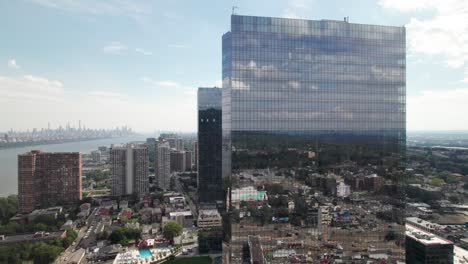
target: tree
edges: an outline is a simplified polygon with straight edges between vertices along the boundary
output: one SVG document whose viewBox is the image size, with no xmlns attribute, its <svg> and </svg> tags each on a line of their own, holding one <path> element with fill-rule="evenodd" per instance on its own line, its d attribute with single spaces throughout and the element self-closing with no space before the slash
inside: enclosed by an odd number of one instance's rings
<svg viewBox="0 0 468 264">
<path fill-rule="evenodd" d="M 5 224 L 6 223 L 7 223 L 9 219 L 17 213 L 18 205 L 18 200 L 16 195 L 11 195 L 9 196 L 0 198 L 0 222 Z"/>
<path fill-rule="evenodd" d="M 165 238 L 171 241 L 173 241 L 174 237 L 175 237 L 179 236 L 182 232 L 182 226 L 176 222 L 172 221 L 170 221 L 164 226 L 163 230 L 163 234 Z"/>
<path fill-rule="evenodd" d="M 460 202 L 460 200 L 458 196 L 454 195 L 450 196 L 449 197 L 449 201 L 455 204 L 461 203 Z"/>
<path fill-rule="evenodd" d="M 52 263 L 57 257 L 62 250 L 62 248 L 60 247 L 54 246 L 52 245 L 48 245 L 42 242 L 41 242 L 36 245 L 35 246 L 33 250 L 33 257 L 34 263 L 41 264 Z"/>
<path fill-rule="evenodd" d="M 125 237 L 121 229 L 116 229 L 118 230 L 115 230 L 110 234 L 108 239 L 112 244 L 116 244 L 125 239 Z"/>
<path fill-rule="evenodd" d="M 120 228 L 116 230 L 115 230 L 109 235 L 108 240 L 113 244 L 117 244 L 126 245 L 128 244 L 130 240 L 134 240 L 139 239 L 141 235 L 141 231 L 138 229 Z"/>
<path fill-rule="evenodd" d="M 440 186 L 446 183 L 445 182 L 443 179 L 437 178 L 436 177 L 432 179 L 431 184 L 436 186 Z"/>
<path fill-rule="evenodd" d="M 109 236 L 108 232 L 105 230 L 103 232 L 99 233 L 98 238 L 97 236 L 98 240 L 107 240 Z"/>
<path fill-rule="evenodd" d="M 391 240 L 395 240 L 397 236 L 396 235 L 395 231 L 391 230 L 385 235 L 385 240 L 389 241 Z"/>
<path fill-rule="evenodd" d="M 281 184 L 273 183 L 275 184 L 265 185 L 265 189 L 269 195 L 283 194 L 283 186 Z"/>
<path fill-rule="evenodd" d="M 271 208 L 267 206 L 263 206 L 262 209 L 261 219 L 262 225 L 264 225 L 270 223 L 272 219 L 273 213 Z"/>
<path fill-rule="evenodd" d="M 72 229 L 67 229 L 66 232 L 66 236 L 63 240 L 62 243 L 64 248 L 68 248 L 73 242 L 74 241 L 76 240 L 77 236 L 78 235 L 76 231 Z"/>
<path fill-rule="evenodd" d="M 46 224 L 42 223 L 37 223 L 39 224 L 35 224 L 34 229 L 37 231 L 46 231 L 48 230 L 48 226 Z"/>
</svg>

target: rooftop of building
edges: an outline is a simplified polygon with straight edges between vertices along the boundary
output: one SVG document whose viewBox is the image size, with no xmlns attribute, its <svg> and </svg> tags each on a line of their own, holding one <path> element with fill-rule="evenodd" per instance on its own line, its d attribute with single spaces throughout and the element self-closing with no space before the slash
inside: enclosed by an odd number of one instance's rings
<svg viewBox="0 0 468 264">
<path fill-rule="evenodd" d="M 62 207 L 58 206 L 57 207 L 53 207 L 41 209 L 37 209 L 33 211 L 29 214 L 30 216 L 37 215 L 45 214 L 56 213 L 61 213 L 63 209 Z"/>
<path fill-rule="evenodd" d="M 231 193 L 231 197 L 232 201 L 240 201 L 259 200 L 263 200 L 267 199 L 267 192 L 265 191 L 259 191 L 257 190 L 252 186 L 242 188 L 238 189 L 233 189 Z"/>
<path fill-rule="evenodd" d="M 460 247 L 456 246 L 454 246 L 454 264 L 464 264 L 468 263 L 468 251 Z"/>
<path fill-rule="evenodd" d="M 69 154 L 67 155 L 74 154 L 72 155 L 82 154 L 79 152 L 50 152 L 38 150 L 31 150 L 31 151 L 23 153 L 24 154 L 19 154 L 19 156 L 28 155 L 37 155 L 41 154 L 41 155 L 45 154 L 50 155 L 62 155 Z"/>
<path fill-rule="evenodd" d="M 148 148 L 145 145 L 145 143 L 129 143 L 125 144 L 112 144 L 111 149 L 112 150 L 116 150 L 133 149 L 143 149 Z"/>
<path fill-rule="evenodd" d="M 169 213 L 170 217 L 185 216 L 192 216 L 192 215 L 191 211 L 178 211 L 174 212 L 171 212 Z"/>
<path fill-rule="evenodd" d="M 417 217 L 407 217 L 406 220 L 406 222 L 414 225 L 418 225 L 425 228 L 433 230 L 440 230 L 444 228 L 444 227 L 436 223 L 433 223 L 422 219 Z"/>
<path fill-rule="evenodd" d="M 199 218 L 203 218 L 202 219 L 206 217 L 220 217 L 220 215 L 218 211 L 219 210 L 214 209 L 210 209 L 208 210 L 199 210 Z"/>
<path fill-rule="evenodd" d="M 246 15 L 232 14 L 232 17 L 245 17 L 258 18 L 262 18 L 273 19 L 279 21 L 285 21 L 289 20 L 294 21 L 303 21 L 320 22 L 324 22 L 339 23 L 356 25 L 360 26 L 377 27 L 399 28 L 405 28 L 405 26 L 404 25 L 400 26 L 382 25 L 369 24 L 355 23 L 351 23 L 349 17 L 343 17 L 343 20 L 331 19 L 323 19 L 317 20 L 307 19 L 295 18 L 275 17 L 270 17 L 254 16 Z"/>
<path fill-rule="evenodd" d="M 425 245 L 453 245 L 453 242 L 450 241 L 423 230 L 410 224 L 406 224 L 406 236 L 411 238 Z"/>
</svg>

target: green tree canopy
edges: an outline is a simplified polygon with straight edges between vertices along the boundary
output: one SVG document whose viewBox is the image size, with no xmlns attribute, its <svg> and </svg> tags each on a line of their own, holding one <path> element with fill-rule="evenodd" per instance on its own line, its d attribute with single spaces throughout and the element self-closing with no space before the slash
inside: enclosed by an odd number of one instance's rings
<svg viewBox="0 0 468 264">
<path fill-rule="evenodd" d="M 163 234 L 165 238 L 171 241 L 173 241 L 174 237 L 175 237 L 179 236 L 182 232 L 183 228 L 181 225 L 176 222 L 172 221 L 170 221 L 164 226 L 163 230 Z"/>
<path fill-rule="evenodd" d="M 18 200 L 16 195 L 10 195 L 7 197 L 0 197 L 0 222 L 2 223 L 6 223 L 13 216 L 17 213 L 18 207 Z"/>
<path fill-rule="evenodd" d="M 54 261 L 63 249 L 61 247 L 50 245 L 40 242 L 34 247 L 33 252 L 33 257 L 34 263 L 42 264 L 51 263 Z"/>
<path fill-rule="evenodd" d="M 445 182 L 443 179 L 442 179 L 435 177 L 436 178 L 432 178 L 431 184 L 436 186 L 440 186 L 446 183 Z"/>
</svg>

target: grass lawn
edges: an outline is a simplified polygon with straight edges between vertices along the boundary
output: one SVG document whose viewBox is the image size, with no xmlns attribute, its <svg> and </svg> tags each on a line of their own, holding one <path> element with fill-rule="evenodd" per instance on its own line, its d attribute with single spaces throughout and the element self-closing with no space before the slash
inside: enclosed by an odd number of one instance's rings
<svg viewBox="0 0 468 264">
<path fill-rule="evenodd" d="M 175 260 L 171 261 L 164 262 L 163 264 L 211 264 L 212 262 L 211 258 L 207 256 L 200 256 L 198 257 L 192 257 L 176 258 Z"/>
</svg>

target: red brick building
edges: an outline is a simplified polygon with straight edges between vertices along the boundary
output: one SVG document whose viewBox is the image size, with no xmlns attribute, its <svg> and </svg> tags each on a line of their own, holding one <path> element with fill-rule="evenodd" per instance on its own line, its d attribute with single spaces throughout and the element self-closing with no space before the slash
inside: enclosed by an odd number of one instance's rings
<svg viewBox="0 0 468 264">
<path fill-rule="evenodd" d="M 78 202 L 82 197 L 82 165 L 81 154 L 77 152 L 72 152 L 50 153 L 38 151 L 32 151 L 24 154 L 18 155 L 18 193 L 20 212 L 25 213 L 30 212 L 37 208 L 43 208 L 47 207 L 72 204 Z"/>
</svg>

